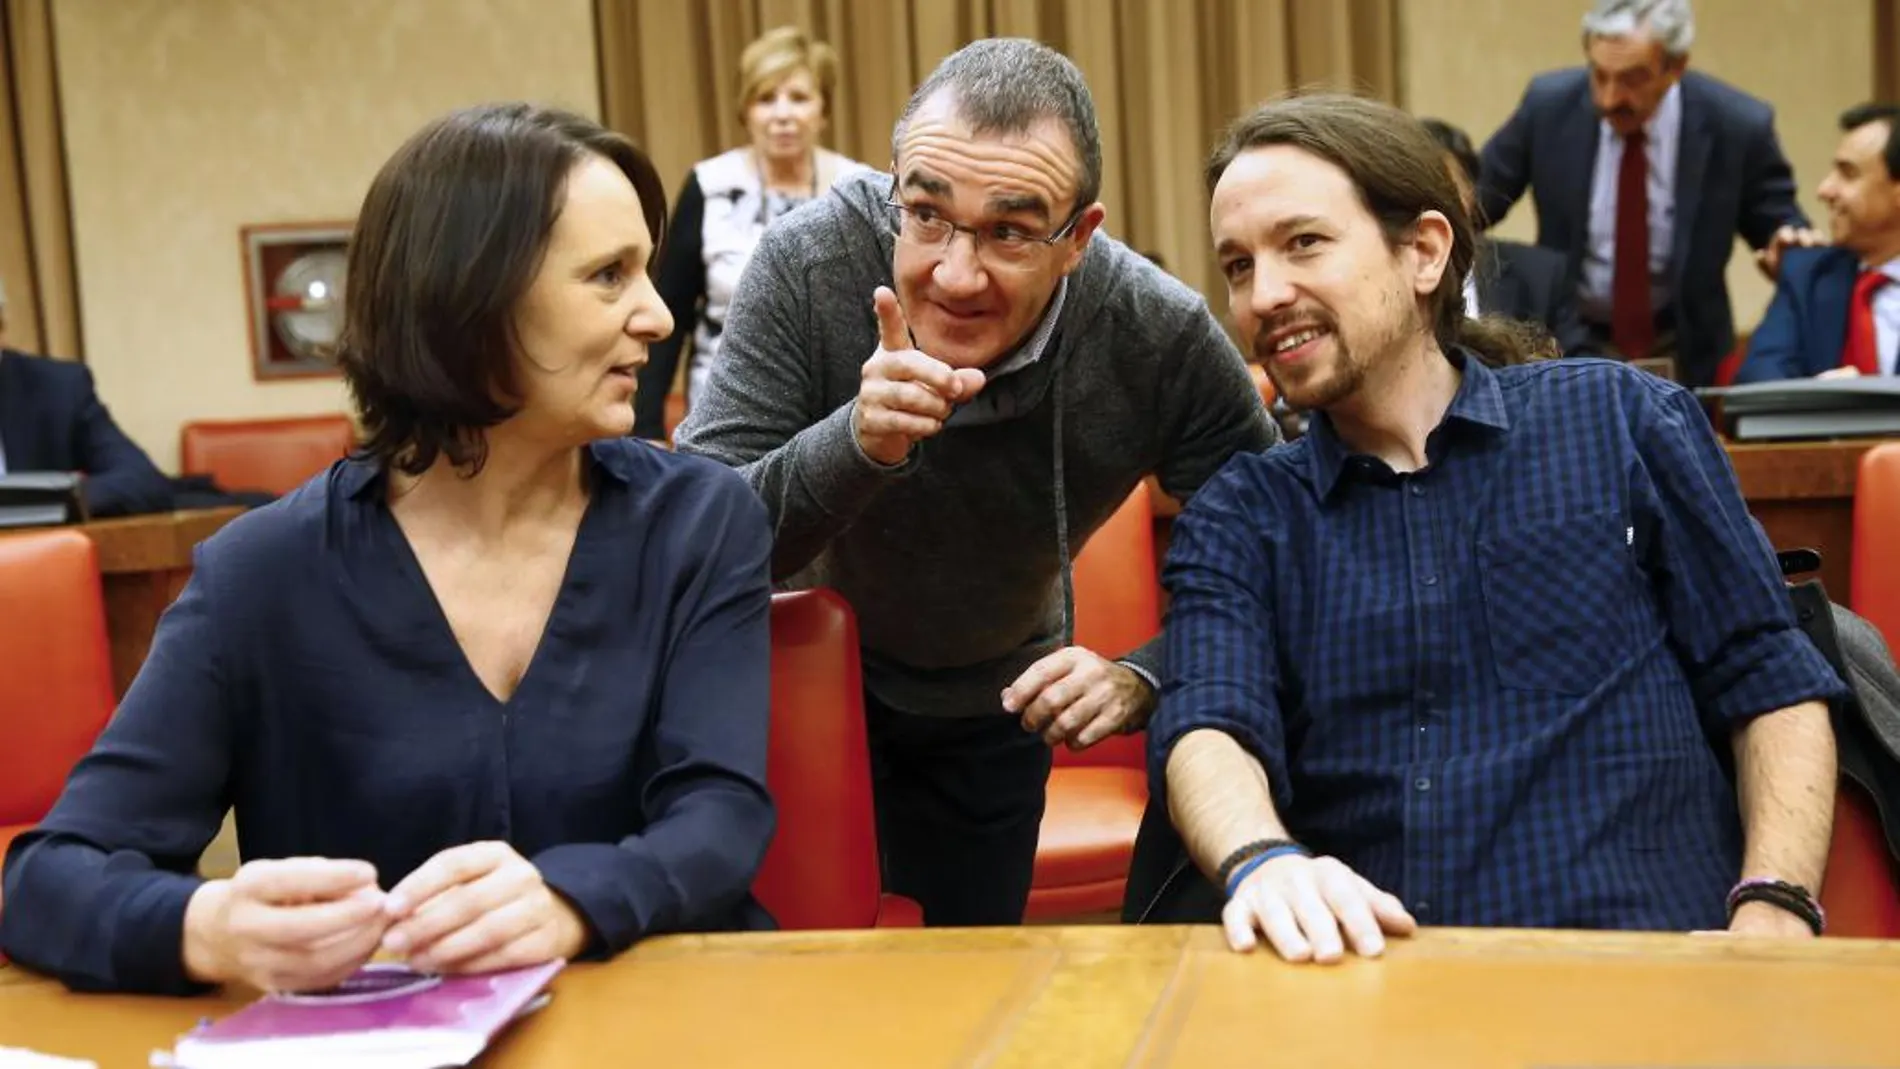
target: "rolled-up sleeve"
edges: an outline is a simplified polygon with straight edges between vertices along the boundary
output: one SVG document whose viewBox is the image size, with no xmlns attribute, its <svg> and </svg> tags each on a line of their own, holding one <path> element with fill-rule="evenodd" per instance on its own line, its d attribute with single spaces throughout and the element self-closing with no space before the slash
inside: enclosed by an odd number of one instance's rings
<svg viewBox="0 0 1900 1069">
<path fill-rule="evenodd" d="M 1702 411 L 1686 391 L 1659 382 L 1648 391 L 1634 425 L 1638 455 L 1635 500 L 1646 505 L 1653 532 L 1650 555 L 1671 640 L 1689 678 L 1698 706 L 1713 724 L 1734 727 L 1754 717 L 1809 700 L 1832 698 L 1846 693 L 1841 680 L 1796 622 L 1772 547 L 1748 511 L 1732 465 Z"/>
<path fill-rule="evenodd" d="M 1272 581 L 1260 517 L 1266 513 L 1264 500 L 1244 469 L 1244 461 L 1231 464 L 1193 496 L 1176 523 L 1162 578 L 1171 600 L 1165 632 L 1165 659 L 1160 703 L 1149 730 L 1150 781 L 1158 795 L 1163 788 L 1168 755 L 1181 737 L 1197 729 L 1213 729 L 1228 734 L 1262 763 L 1277 805 L 1284 813 L 1292 800 L 1287 770 L 1273 632 Z"/>
</svg>

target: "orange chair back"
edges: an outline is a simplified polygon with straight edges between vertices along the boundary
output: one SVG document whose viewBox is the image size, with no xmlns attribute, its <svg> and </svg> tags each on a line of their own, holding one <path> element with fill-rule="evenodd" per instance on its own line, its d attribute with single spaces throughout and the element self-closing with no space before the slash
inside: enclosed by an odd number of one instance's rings
<svg viewBox="0 0 1900 1069">
<path fill-rule="evenodd" d="M 1900 443 L 1887 443 L 1868 450 L 1860 461 L 1854 502 L 1850 592 L 1852 610 L 1875 625 L 1891 648 L 1900 649 L 1900 556 L 1893 552 L 1893 533 L 1900 530 Z"/>
<path fill-rule="evenodd" d="M 687 411 L 686 397 L 682 391 L 669 394 L 666 400 L 663 419 L 666 438 L 669 443 L 673 442 L 678 426 L 682 423 Z"/>
<path fill-rule="evenodd" d="M 90 538 L 70 528 L 0 536 L 0 826 L 37 823 L 50 810 L 74 764 L 89 751 L 114 709 L 110 653 L 96 549 Z"/>
<path fill-rule="evenodd" d="M 1720 387 L 1732 385 L 1746 357 L 1750 338 L 1749 334 L 1739 334 L 1735 346 L 1719 362 L 1713 378 L 1713 385 Z"/>
<path fill-rule="evenodd" d="M 1835 936 L 1892 939 L 1900 939 L 1900 869 L 1890 854 L 1875 806 L 1857 784 L 1844 778 L 1840 782 L 1829 855 L 1820 900 L 1827 914 L 1828 933 Z"/>
<path fill-rule="evenodd" d="M 830 590 L 806 590 L 774 595 L 771 610 L 772 656 L 771 731 L 767 781 L 778 807 L 777 831 L 753 888 L 756 895 L 785 930 L 870 928 L 879 920 L 881 884 L 855 616 L 846 602 Z"/>
<path fill-rule="evenodd" d="M 1267 374 L 1263 366 L 1256 364 L 1249 364 L 1249 371 L 1263 402 L 1269 409 L 1277 398 L 1277 391 Z"/>
<path fill-rule="evenodd" d="M 347 415 L 326 415 L 275 419 L 235 421 L 199 421 L 186 424 L 181 431 L 181 470 L 187 474 L 210 475 L 220 488 L 232 491 L 262 491 L 279 495 L 288 493 L 348 453 L 356 442 L 356 432 Z"/>
<path fill-rule="evenodd" d="M 1149 489 L 1140 483 L 1107 522 L 1093 534 L 1073 562 L 1076 644 L 1110 658 L 1126 655 L 1156 635 L 1160 629 L 1160 590 L 1155 568 L 1154 521 Z M 1090 766 L 1143 767 L 1144 743 L 1140 736 L 1116 736 L 1078 753 L 1063 747 L 1055 750 L 1057 766 Z"/>
</svg>

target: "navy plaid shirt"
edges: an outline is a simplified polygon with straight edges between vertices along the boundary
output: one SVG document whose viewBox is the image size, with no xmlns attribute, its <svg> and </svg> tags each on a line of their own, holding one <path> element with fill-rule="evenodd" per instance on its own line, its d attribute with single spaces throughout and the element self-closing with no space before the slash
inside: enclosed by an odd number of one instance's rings
<svg viewBox="0 0 1900 1069">
<path fill-rule="evenodd" d="M 1351 455 L 1321 414 L 1299 442 L 1233 460 L 1193 498 L 1177 523 L 1163 579 L 1170 593 L 1166 678 L 1149 742 L 1155 782 L 1175 741 L 1196 728 L 1225 731 L 1263 763 L 1280 816 L 1295 836 L 1399 896 L 1424 924 L 1681 930 L 1725 927 L 1724 896 L 1739 876 L 1743 840 L 1728 758 L 1731 732 L 1754 716 L 1843 691 L 1839 678 L 1795 624 L 1771 548 L 1747 512 L 1728 460 L 1696 402 L 1683 389 L 1619 363 L 1570 359 L 1495 370 L 1457 350 L 1465 377 L 1416 474 L 1397 474 L 1376 458 Z"/>
</svg>

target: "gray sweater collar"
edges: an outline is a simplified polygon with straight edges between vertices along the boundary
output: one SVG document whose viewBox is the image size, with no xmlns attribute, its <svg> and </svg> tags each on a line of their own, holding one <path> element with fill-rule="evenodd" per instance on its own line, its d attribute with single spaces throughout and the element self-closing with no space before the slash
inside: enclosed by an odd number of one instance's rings
<svg viewBox="0 0 1900 1069">
<path fill-rule="evenodd" d="M 1069 280 L 1065 277 L 1061 281 L 1037 327 L 1024 342 L 986 371 L 986 389 L 960 408 L 961 423 L 987 423 L 1013 418 L 1023 413 L 1040 401 L 1045 383 L 1028 381 L 1040 377 L 1024 374 L 1041 362 L 1056 334 L 1056 326 L 1063 307 Z"/>
</svg>

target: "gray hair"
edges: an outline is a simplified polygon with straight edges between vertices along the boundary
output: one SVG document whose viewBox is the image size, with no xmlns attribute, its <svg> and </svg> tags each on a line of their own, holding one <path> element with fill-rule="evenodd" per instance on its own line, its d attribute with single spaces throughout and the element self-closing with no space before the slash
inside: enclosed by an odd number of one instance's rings
<svg viewBox="0 0 1900 1069">
<path fill-rule="evenodd" d="M 1695 34 L 1694 19 L 1689 0 L 1598 0 L 1583 18 L 1582 23 L 1585 45 L 1595 36 L 1624 37 L 1645 28 L 1669 57 L 1680 59 L 1689 53 Z"/>
<path fill-rule="evenodd" d="M 974 41 L 943 60 L 914 91 L 895 124 L 892 139 L 893 162 L 911 117 L 924 102 L 948 89 L 960 118 L 977 134 L 1020 134 L 1041 119 L 1057 119 L 1067 129 L 1077 153 L 1081 174 L 1074 210 L 1094 202 L 1100 195 L 1102 168 L 1101 140 L 1091 94 L 1078 68 L 1064 55 L 1036 41 L 1024 38 L 993 38 Z"/>
</svg>

